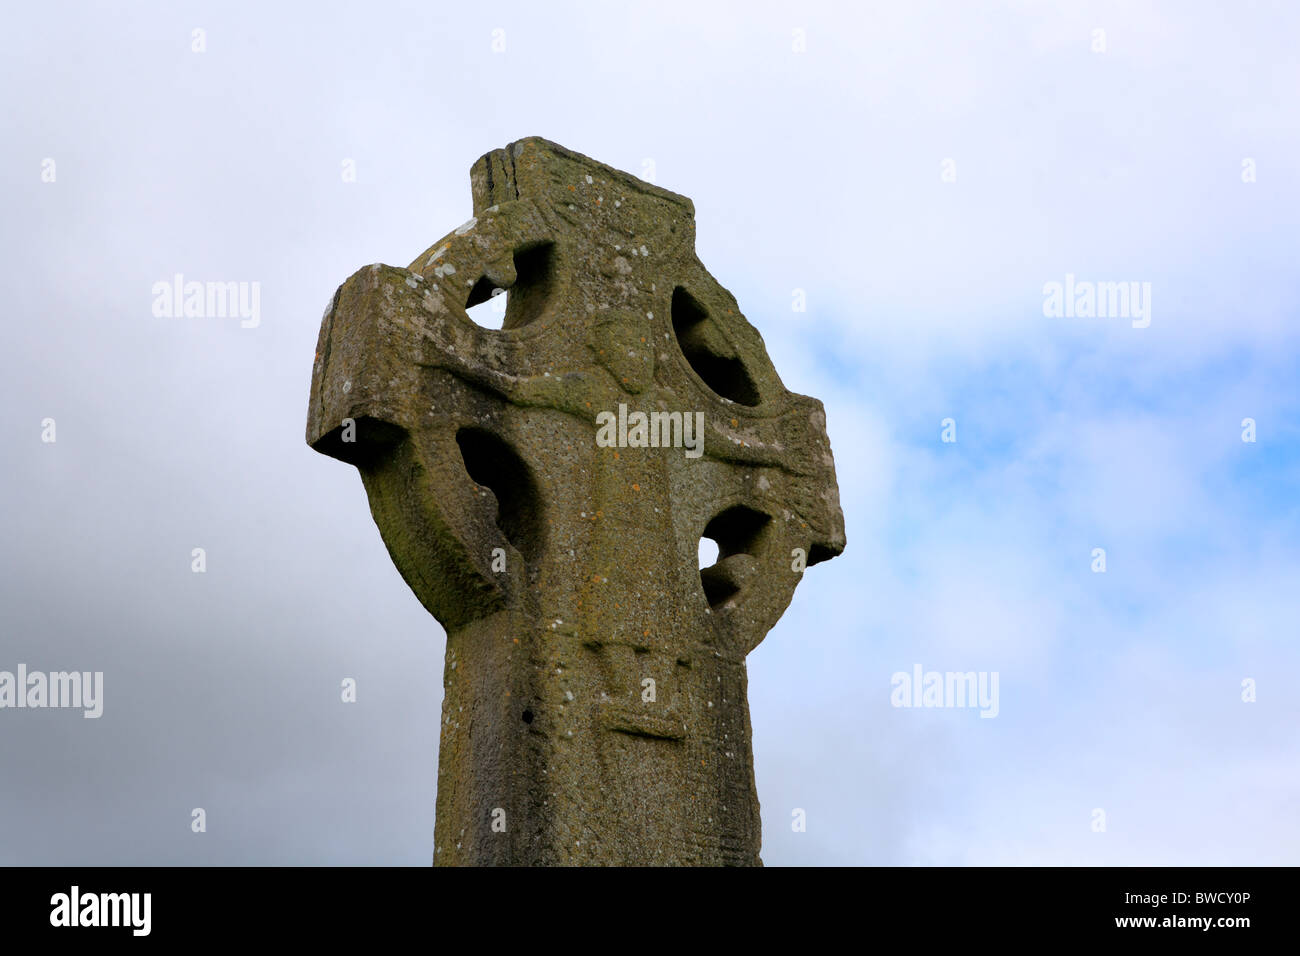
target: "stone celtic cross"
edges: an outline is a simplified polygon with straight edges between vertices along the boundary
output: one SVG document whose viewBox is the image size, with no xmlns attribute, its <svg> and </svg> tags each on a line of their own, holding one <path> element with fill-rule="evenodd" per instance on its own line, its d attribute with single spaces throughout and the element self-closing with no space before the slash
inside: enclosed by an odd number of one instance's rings
<svg viewBox="0 0 1300 956">
<path fill-rule="evenodd" d="M 788 606 L 804 568 L 841 553 L 846 539 L 822 403 L 785 390 L 756 330 L 695 255 L 692 201 L 537 137 L 482 156 L 472 168 L 473 218 L 420 254 L 408 267 L 364 266 L 338 289 L 323 319 L 313 373 L 307 431 L 312 448 L 358 467 L 381 535 L 406 582 L 447 632 L 434 847 L 435 864 L 759 864 L 760 820 L 752 763 L 745 660 Z M 501 329 L 479 327 L 465 311 L 504 290 L 508 298 Z M 717 563 L 699 569 L 700 538 L 717 541 Z"/>
</svg>

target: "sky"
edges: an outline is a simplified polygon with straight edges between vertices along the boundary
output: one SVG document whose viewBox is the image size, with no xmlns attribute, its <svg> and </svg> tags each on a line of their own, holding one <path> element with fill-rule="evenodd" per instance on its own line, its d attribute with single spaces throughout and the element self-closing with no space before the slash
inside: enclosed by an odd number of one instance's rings
<svg viewBox="0 0 1300 956">
<path fill-rule="evenodd" d="M 431 861 L 444 634 L 399 577 L 373 524 L 356 469 L 312 452 L 302 439 L 320 314 L 343 279 L 371 261 L 401 265 L 470 216 L 469 166 L 484 152 L 536 134 L 693 198 L 699 258 L 742 305 L 788 388 L 825 402 L 848 538 L 844 555 L 808 570 L 787 613 L 748 659 L 755 771 L 766 865 L 1239 865 L 1300 863 L 1300 704 L 1287 676 L 1300 674 L 1300 283 L 1295 266 L 1300 210 L 1300 10 L 1290 3 L 940 3 L 327 4 L 23 4 L 0 37 L 0 258 L 7 309 L 1 324 L 0 669 L 103 671 L 103 711 L 0 709 L 0 864 L 411 864 Z M 154 284 L 174 277 L 259 284 L 259 320 L 155 315 Z M 996 673 L 998 708 L 896 706 L 896 673 Z M 1047 287 L 1136 282 L 1148 315 L 1049 315 Z M 357 680 L 357 703 L 340 703 L 341 678 Z"/>
</svg>

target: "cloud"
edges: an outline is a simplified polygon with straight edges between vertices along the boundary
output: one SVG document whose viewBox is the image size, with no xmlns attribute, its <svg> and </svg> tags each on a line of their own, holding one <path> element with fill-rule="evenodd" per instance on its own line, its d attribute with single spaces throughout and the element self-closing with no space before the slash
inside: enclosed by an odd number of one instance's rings
<svg viewBox="0 0 1300 956">
<path fill-rule="evenodd" d="M 321 310 L 339 283 L 365 262 L 402 263 L 469 214 L 468 166 L 486 150 L 537 133 L 634 172 L 652 159 L 658 183 L 695 199 L 700 256 L 761 330 L 786 385 L 825 400 L 849 536 L 845 555 L 810 569 L 787 614 L 750 659 L 750 699 L 767 863 L 1294 863 L 1298 857 L 1295 710 L 1279 675 L 1295 672 L 1299 345 L 1294 274 L 1296 13 L 1282 4 L 1219 11 L 1173 4 L 758 6 L 740 14 L 691 3 L 549 10 L 386 4 L 371 11 L 229 8 L 206 13 L 207 52 L 190 52 L 190 24 L 159 4 L 100 10 L 44 5 L 19 9 L 0 43 L 9 117 L 0 250 L 9 295 L 0 343 L 6 549 L 0 552 L 0 665 L 105 670 L 105 718 L 2 714 L 0 817 L 23 822 L 0 849 L 2 863 L 429 862 L 444 638 L 393 569 L 353 471 L 302 444 L 308 381 Z M 1001 714 L 891 708 L 889 675 L 910 665 L 1001 673 Z M 150 285 L 179 272 L 203 281 L 260 281 L 262 324 L 152 317 Z M 1044 317 L 1042 285 L 1065 277 L 1153 283 L 1153 323 Z M 355 708 L 336 703 L 346 676 L 361 687 Z M 189 832 L 194 806 L 209 810 L 210 834 Z M 206 548 L 209 571 L 190 573 L 191 548 Z M 57 444 L 39 442 L 43 418 L 58 420 Z M 1256 704 L 1239 700 L 1245 677 L 1260 682 Z M 40 182 L 41 160 L 53 157 L 58 181 Z M 1258 441 L 1240 441 L 1245 417 L 1258 422 Z M 1107 549 L 1106 573 L 1090 570 L 1095 547 Z M 790 830 L 793 809 L 807 810 L 807 832 Z M 1095 807 L 1108 812 L 1104 835 L 1089 827 Z M 957 443 L 939 439 L 946 417 L 957 421 Z M 506 52 L 492 53 L 493 28 L 505 29 Z"/>
</svg>

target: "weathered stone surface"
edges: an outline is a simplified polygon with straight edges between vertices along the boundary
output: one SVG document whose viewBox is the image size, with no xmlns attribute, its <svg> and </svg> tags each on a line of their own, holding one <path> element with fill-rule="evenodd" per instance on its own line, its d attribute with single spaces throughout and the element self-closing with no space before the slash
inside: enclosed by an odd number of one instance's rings
<svg viewBox="0 0 1300 956">
<path fill-rule="evenodd" d="M 536 137 L 483 156 L 471 169 L 474 217 L 423 252 L 408 267 L 366 266 L 341 285 L 323 319 L 311 388 L 307 439 L 314 449 L 358 466 L 381 536 L 409 586 L 448 632 L 433 862 L 440 864 L 758 864 L 761 828 L 752 765 L 745 659 L 785 610 L 806 564 L 834 557 L 844 548 L 843 522 L 821 402 L 785 390 L 757 332 L 694 254 L 694 205 L 687 199 Z M 702 451 L 660 443 L 641 448 L 637 413 L 678 412 L 693 426 L 702 416 Z M 478 327 L 465 311 L 500 287 L 509 291 L 503 329 Z M 719 542 L 719 561 L 699 571 L 697 551 L 702 534 Z M 628 420 L 628 444 L 606 448 L 622 405 Z M 665 441 L 688 438 L 669 421 Z"/>
</svg>

